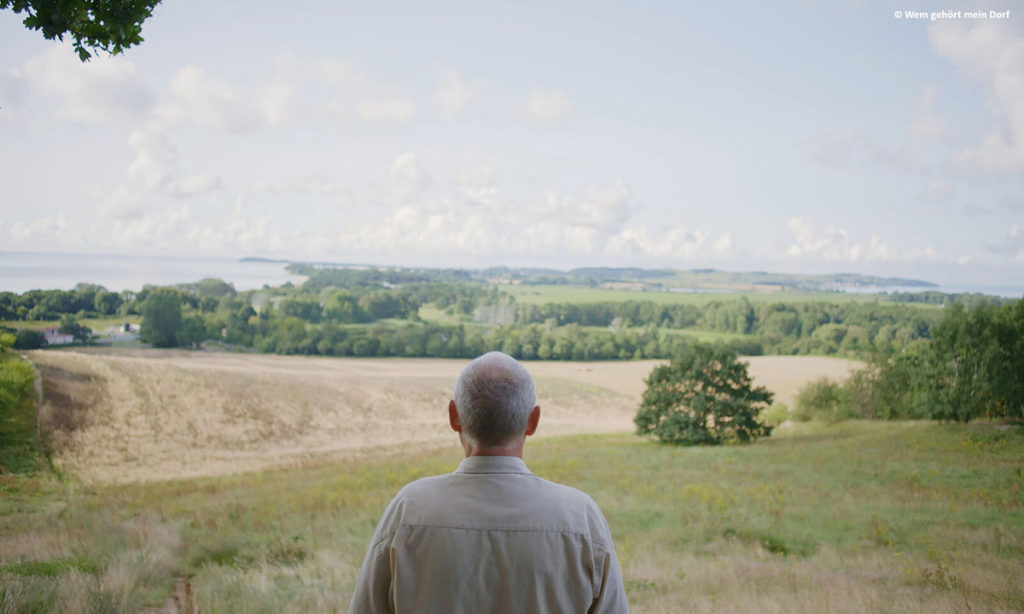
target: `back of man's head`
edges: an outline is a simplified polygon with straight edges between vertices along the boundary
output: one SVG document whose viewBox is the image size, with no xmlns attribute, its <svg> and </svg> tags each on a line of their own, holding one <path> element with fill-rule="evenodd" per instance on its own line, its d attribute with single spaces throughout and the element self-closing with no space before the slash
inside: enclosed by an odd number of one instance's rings
<svg viewBox="0 0 1024 614">
<path fill-rule="evenodd" d="M 523 366 L 509 355 L 496 351 L 482 355 L 470 363 L 460 374 L 455 387 L 454 400 L 464 436 L 482 446 L 500 446 L 524 434 L 528 424 L 529 416 L 536 402 L 536 392 L 533 379 Z"/>
</svg>

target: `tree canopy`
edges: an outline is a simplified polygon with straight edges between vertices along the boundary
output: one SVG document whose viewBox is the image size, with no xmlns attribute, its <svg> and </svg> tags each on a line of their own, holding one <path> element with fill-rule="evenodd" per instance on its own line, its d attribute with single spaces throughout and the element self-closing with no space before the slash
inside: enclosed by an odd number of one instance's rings
<svg viewBox="0 0 1024 614">
<path fill-rule="evenodd" d="M 151 292 L 141 307 L 142 317 L 141 338 L 155 347 L 175 347 L 179 344 L 177 336 L 182 326 L 182 314 L 179 293 L 175 290 L 167 288 L 160 288 Z"/>
<path fill-rule="evenodd" d="M 142 26 L 160 0 L 0 0 L 0 9 L 10 9 L 19 14 L 27 14 L 22 23 L 29 29 L 41 31 L 46 39 L 63 41 L 66 34 L 70 36 L 81 61 L 88 61 L 94 52 L 101 51 L 111 54 L 117 54 L 142 42 Z"/>
<path fill-rule="evenodd" d="M 654 436 L 662 442 L 688 445 L 699 444 L 720 444 L 728 442 L 747 442 L 770 434 L 772 428 L 759 421 L 759 414 L 772 402 L 773 394 L 763 387 L 753 387 L 746 363 L 738 362 L 736 353 L 724 347 L 696 344 L 689 347 L 672 359 L 670 364 L 656 367 L 648 378 L 640 409 L 634 419 L 638 434 Z"/>
</svg>

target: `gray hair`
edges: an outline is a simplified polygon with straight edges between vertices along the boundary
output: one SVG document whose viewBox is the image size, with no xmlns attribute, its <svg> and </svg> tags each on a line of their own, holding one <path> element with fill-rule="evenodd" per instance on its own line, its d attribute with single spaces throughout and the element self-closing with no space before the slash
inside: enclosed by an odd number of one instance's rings
<svg viewBox="0 0 1024 614">
<path fill-rule="evenodd" d="M 476 444 L 486 446 L 498 446 L 506 443 L 525 432 L 531 411 L 536 403 L 536 391 L 533 379 L 524 367 L 512 357 L 501 352 L 493 351 L 476 358 L 460 374 L 454 390 L 454 399 L 463 434 Z"/>
</svg>

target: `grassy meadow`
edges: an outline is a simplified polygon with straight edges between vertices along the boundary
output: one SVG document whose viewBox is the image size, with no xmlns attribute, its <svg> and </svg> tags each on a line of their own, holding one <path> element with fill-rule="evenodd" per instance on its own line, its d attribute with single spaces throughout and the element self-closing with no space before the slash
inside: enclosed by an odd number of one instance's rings
<svg viewBox="0 0 1024 614">
<path fill-rule="evenodd" d="M 418 413 L 383 413 L 387 407 L 443 402 L 449 374 L 461 361 L 345 360 L 127 351 L 95 355 L 50 352 L 32 356 L 51 380 L 45 385 L 86 408 L 52 457 L 57 470 L 0 476 L 0 612 L 344 612 L 369 538 L 382 509 L 400 487 L 414 478 L 453 470 L 461 456 L 451 432 L 382 447 L 367 433 L 358 454 L 301 456 L 282 452 L 279 433 L 290 434 L 289 445 L 305 446 L 318 428 L 342 436 L 327 414 L 364 410 L 395 427 Z M 633 612 L 1012 612 L 1024 609 L 1024 431 L 1009 424 L 868 423 L 804 424 L 779 428 L 769 439 L 748 446 L 677 448 L 640 440 L 613 418 L 608 433 L 587 433 L 601 402 L 634 398 L 647 364 L 630 363 L 533 363 L 547 412 L 541 421 L 557 433 L 529 441 L 525 460 L 537 475 L 581 488 L 592 495 L 610 520 Z M 267 428 L 239 428 L 268 419 L 281 399 L 313 403 L 360 381 L 383 390 L 372 406 L 337 403 L 321 414 L 283 416 Z M 189 458 L 219 444 L 256 457 L 278 454 L 276 467 L 220 464 L 216 475 L 166 479 L 175 462 L 189 475 Z M 841 371 L 842 361 L 826 360 L 801 371 L 792 363 L 750 365 L 759 382 L 790 386 L 824 368 Z M 253 386 L 257 376 L 268 384 L 233 406 L 220 396 Z M 199 407 L 213 413 L 218 427 L 204 430 L 194 407 L 206 395 L 216 400 Z M 113 393 L 133 389 L 136 395 L 121 398 L 120 427 L 110 426 Z M 161 373 L 179 386 L 168 392 L 145 382 Z M 234 424 L 240 438 L 220 442 L 212 434 Z M 241 407 L 259 395 L 270 400 L 248 413 Z M 326 388 L 323 398 L 311 391 L 311 380 Z M 150 409 L 163 406 L 163 427 Z M 144 454 L 166 455 L 148 466 Z M 90 462 L 105 467 L 90 474 Z M 556 415 L 563 405 L 570 417 Z"/>
</svg>

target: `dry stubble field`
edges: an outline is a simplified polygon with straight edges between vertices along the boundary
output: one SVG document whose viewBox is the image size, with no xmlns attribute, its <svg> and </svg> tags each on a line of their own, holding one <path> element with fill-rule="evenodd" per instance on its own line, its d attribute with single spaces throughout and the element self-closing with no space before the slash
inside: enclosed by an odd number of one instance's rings
<svg viewBox="0 0 1024 614">
<path fill-rule="evenodd" d="M 452 386 L 466 360 L 313 358 L 226 353 L 138 350 L 95 350 L 70 352 L 33 352 L 31 358 L 44 377 L 43 423 L 52 434 L 55 462 L 62 470 L 87 483 L 123 483 L 217 475 L 342 458 L 362 458 L 379 453 L 455 445 L 454 436 L 447 426 L 447 405 Z M 630 431 L 646 377 L 657 361 L 628 362 L 536 362 L 528 365 L 537 379 L 543 415 L 539 436 Z M 824 376 L 840 380 L 859 363 L 835 359 L 798 357 L 756 357 L 749 359 L 754 381 L 776 392 L 776 400 L 788 403 L 802 383 Z"/>
</svg>

